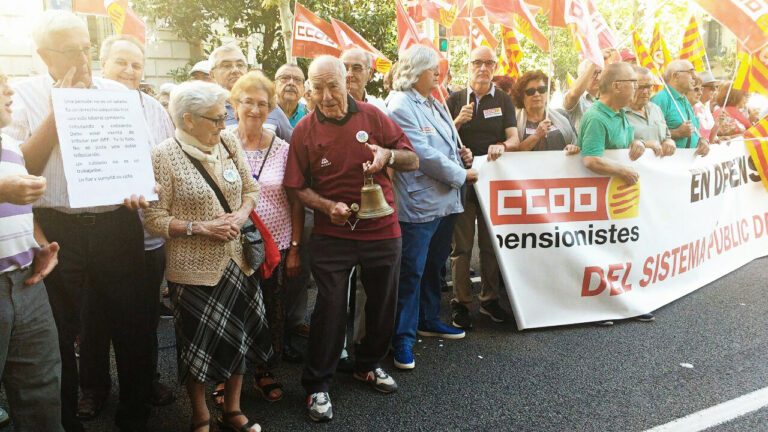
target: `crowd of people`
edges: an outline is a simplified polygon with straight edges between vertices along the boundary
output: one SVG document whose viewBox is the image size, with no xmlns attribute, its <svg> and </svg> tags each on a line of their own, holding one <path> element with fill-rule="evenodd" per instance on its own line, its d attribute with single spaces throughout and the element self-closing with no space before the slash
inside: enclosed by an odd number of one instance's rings
<svg viewBox="0 0 768 432">
<path fill-rule="evenodd" d="M 0 371 L 16 431 L 83 431 L 82 422 L 99 414 L 110 392 L 109 348 L 114 347 L 119 383 L 119 404 L 114 421 L 121 431 L 146 431 L 151 406 L 173 403 L 175 391 L 159 381 L 157 333 L 161 286 L 167 281 L 177 342 L 178 378 L 191 401 L 190 430 L 205 432 L 213 425 L 208 399 L 221 411 L 220 427 L 230 431 L 255 432 L 261 428 L 239 409 L 244 375 L 250 369 L 253 387 L 270 403 L 284 398 L 279 378 L 281 360 L 305 362 L 300 381 L 306 392 L 308 417 L 317 422 L 333 418 L 330 390 L 333 374 L 340 369 L 382 394 L 399 390 L 396 381 L 381 365 L 391 350 L 395 369 L 414 370 L 413 346 L 418 337 L 465 338 L 473 323 L 470 261 L 477 231 L 481 281 L 478 313 L 499 324 L 515 319 L 501 300 L 504 286 L 491 237 L 473 186 L 478 178 L 474 157 L 495 161 L 508 152 L 551 151 L 554 157 L 579 157 L 586 169 L 634 184 L 639 176 L 632 166 L 603 157 L 606 149 L 627 149 L 632 162 L 649 150 L 657 158 L 688 147 L 705 157 L 711 144 L 743 134 L 757 118 L 745 109 L 748 93 L 728 89 L 708 72 L 697 74 L 690 62 L 677 59 L 665 67 L 664 86 L 654 94 L 659 80 L 629 57 L 607 49 L 604 69 L 585 60 L 561 110 L 548 106 L 551 77 L 536 69 L 515 80 L 494 76 L 498 56 L 486 46 L 470 52 L 468 87 L 451 93 L 444 102 L 433 96 L 441 87 L 437 53 L 421 44 L 404 51 L 386 80 L 391 89 L 385 100 L 367 93 L 366 86 L 374 76 L 374 58 L 364 50 L 347 50 L 341 57 L 319 56 L 304 70 L 296 64 L 281 65 L 273 77 L 250 67 L 244 54 L 234 45 L 221 46 L 191 69 L 189 82 L 164 86 L 152 97 L 142 82 L 145 57 L 143 44 L 130 36 L 111 36 L 100 46 L 101 77 L 92 76 L 90 35 L 84 22 L 69 12 L 47 11 L 34 32 L 34 40 L 48 73 L 11 83 L 0 73 L 0 296 Z M 148 128 L 158 201 L 132 194 L 121 206 L 70 208 L 51 98 L 54 87 L 138 91 Z M 240 239 L 242 227 L 254 209 L 271 233 L 282 260 L 267 278 L 249 264 Z M 393 211 L 371 219 L 357 217 L 364 179 L 380 187 L 383 200 Z M 440 302 L 447 271 L 453 282 L 450 323 L 441 321 Z M 318 289 L 309 324 L 305 321 L 310 274 Z M 291 342 L 297 335 L 309 338 L 305 354 Z M 206 383 L 217 383 L 214 393 L 206 395 Z M 637 318 L 650 322 L 652 313 Z"/>
</svg>

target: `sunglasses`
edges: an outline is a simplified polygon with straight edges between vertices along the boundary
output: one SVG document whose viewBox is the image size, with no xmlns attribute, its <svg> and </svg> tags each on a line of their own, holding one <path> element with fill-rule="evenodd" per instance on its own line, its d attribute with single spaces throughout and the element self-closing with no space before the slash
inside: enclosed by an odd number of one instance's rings
<svg viewBox="0 0 768 432">
<path fill-rule="evenodd" d="M 529 88 L 524 91 L 525 95 L 529 96 L 533 96 L 537 91 L 540 94 L 546 94 L 548 89 L 547 86 L 539 86 L 541 87 L 533 88 Z"/>
</svg>

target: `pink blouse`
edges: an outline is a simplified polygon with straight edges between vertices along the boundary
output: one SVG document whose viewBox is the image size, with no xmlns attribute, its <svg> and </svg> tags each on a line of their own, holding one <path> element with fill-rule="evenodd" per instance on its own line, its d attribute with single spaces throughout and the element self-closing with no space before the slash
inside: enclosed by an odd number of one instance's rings
<svg viewBox="0 0 768 432">
<path fill-rule="evenodd" d="M 267 147 L 263 150 L 245 150 L 245 154 L 253 175 L 257 175 L 266 154 L 267 158 L 261 174 L 257 180 L 261 187 L 261 194 L 255 210 L 272 234 L 278 249 L 283 250 L 289 248 L 291 239 L 292 226 L 291 221 L 291 211 L 286 192 L 282 184 L 288 155 L 289 143 L 275 136 L 272 148 L 267 156 Z"/>
</svg>

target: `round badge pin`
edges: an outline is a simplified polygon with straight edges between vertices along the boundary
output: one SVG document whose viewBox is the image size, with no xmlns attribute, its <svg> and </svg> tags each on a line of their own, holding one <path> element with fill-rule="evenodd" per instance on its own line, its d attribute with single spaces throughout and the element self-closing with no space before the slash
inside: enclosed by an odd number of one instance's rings
<svg viewBox="0 0 768 432">
<path fill-rule="evenodd" d="M 368 140 L 369 136 L 368 136 L 367 132 L 361 130 L 356 133 L 356 137 L 357 141 L 361 143 L 365 143 L 369 141 Z"/>
<path fill-rule="evenodd" d="M 232 169 L 228 169 L 223 172 L 223 176 L 225 180 L 231 183 L 235 182 L 237 179 L 238 175 L 236 171 Z"/>
</svg>

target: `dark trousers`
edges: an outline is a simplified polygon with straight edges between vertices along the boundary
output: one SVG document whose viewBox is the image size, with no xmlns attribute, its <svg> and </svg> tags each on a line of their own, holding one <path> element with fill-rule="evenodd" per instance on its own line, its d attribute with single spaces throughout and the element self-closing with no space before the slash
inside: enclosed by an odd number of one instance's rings
<svg viewBox="0 0 768 432">
<path fill-rule="evenodd" d="M 361 267 L 361 278 L 367 298 L 365 308 L 366 320 L 366 334 L 356 349 L 356 371 L 368 371 L 374 369 L 387 353 L 393 335 L 402 244 L 400 238 L 384 240 L 352 240 L 322 235 L 313 234 L 310 242 L 311 266 L 318 290 L 317 298 L 311 321 L 307 360 L 302 377 L 302 384 L 308 394 L 327 391 L 344 345 L 347 311 L 347 297 L 350 269 L 358 263 Z"/>
<path fill-rule="evenodd" d="M 111 341 L 108 327 L 100 324 L 109 319 L 108 309 L 103 296 L 93 295 L 86 298 L 84 324 L 80 334 L 80 387 L 85 391 L 93 392 L 99 397 L 108 394 L 111 385 L 109 351 Z M 158 344 L 157 335 L 157 329 L 159 322 L 159 292 L 164 276 L 166 260 L 165 253 L 165 245 L 155 249 L 144 251 L 144 262 L 145 270 L 143 283 L 135 288 L 140 290 L 142 306 L 138 310 L 132 311 L 135 315 L 136 324 L 149 326 L 143 333 L 150 339 L 146 341 L 151 351 L 153 370 L 153 377 L 157 377 Z M 121 393 L 121 399 L 125 396 Z"/>
<path fill-rule="evenodd" d="M 57 327 L 62 364 L 62 423 L 67 432 L 82 430 L 82 426 L 76 417 L 78 397 L 78 372 L 74 349 L 74 340 L 84 326 L 105 326 L 114 345 L 121 397 L 115 420 L 120 428 L 146 425 L 150 410 L 144 403 L 149 396 L 152 368 L 150 350 L 145 333 L 150 326 L 139 322 L 137 312 L 143 307 L 140 292 L 136 287 L 142 283 L 144 270 L 143 231 L 137 213 L 122 208 L 108 213 L 69 215 L 49 209 L 35 209 L 36 218 L 49 240 L 58 242 L 61 248 L 58 265 L 45 281 L 52 310 Z M 87 314 L 83 314 L 86 299 L 102 299 L 106 318 L 103 322 L 89 323 Z"/>
</svg>

